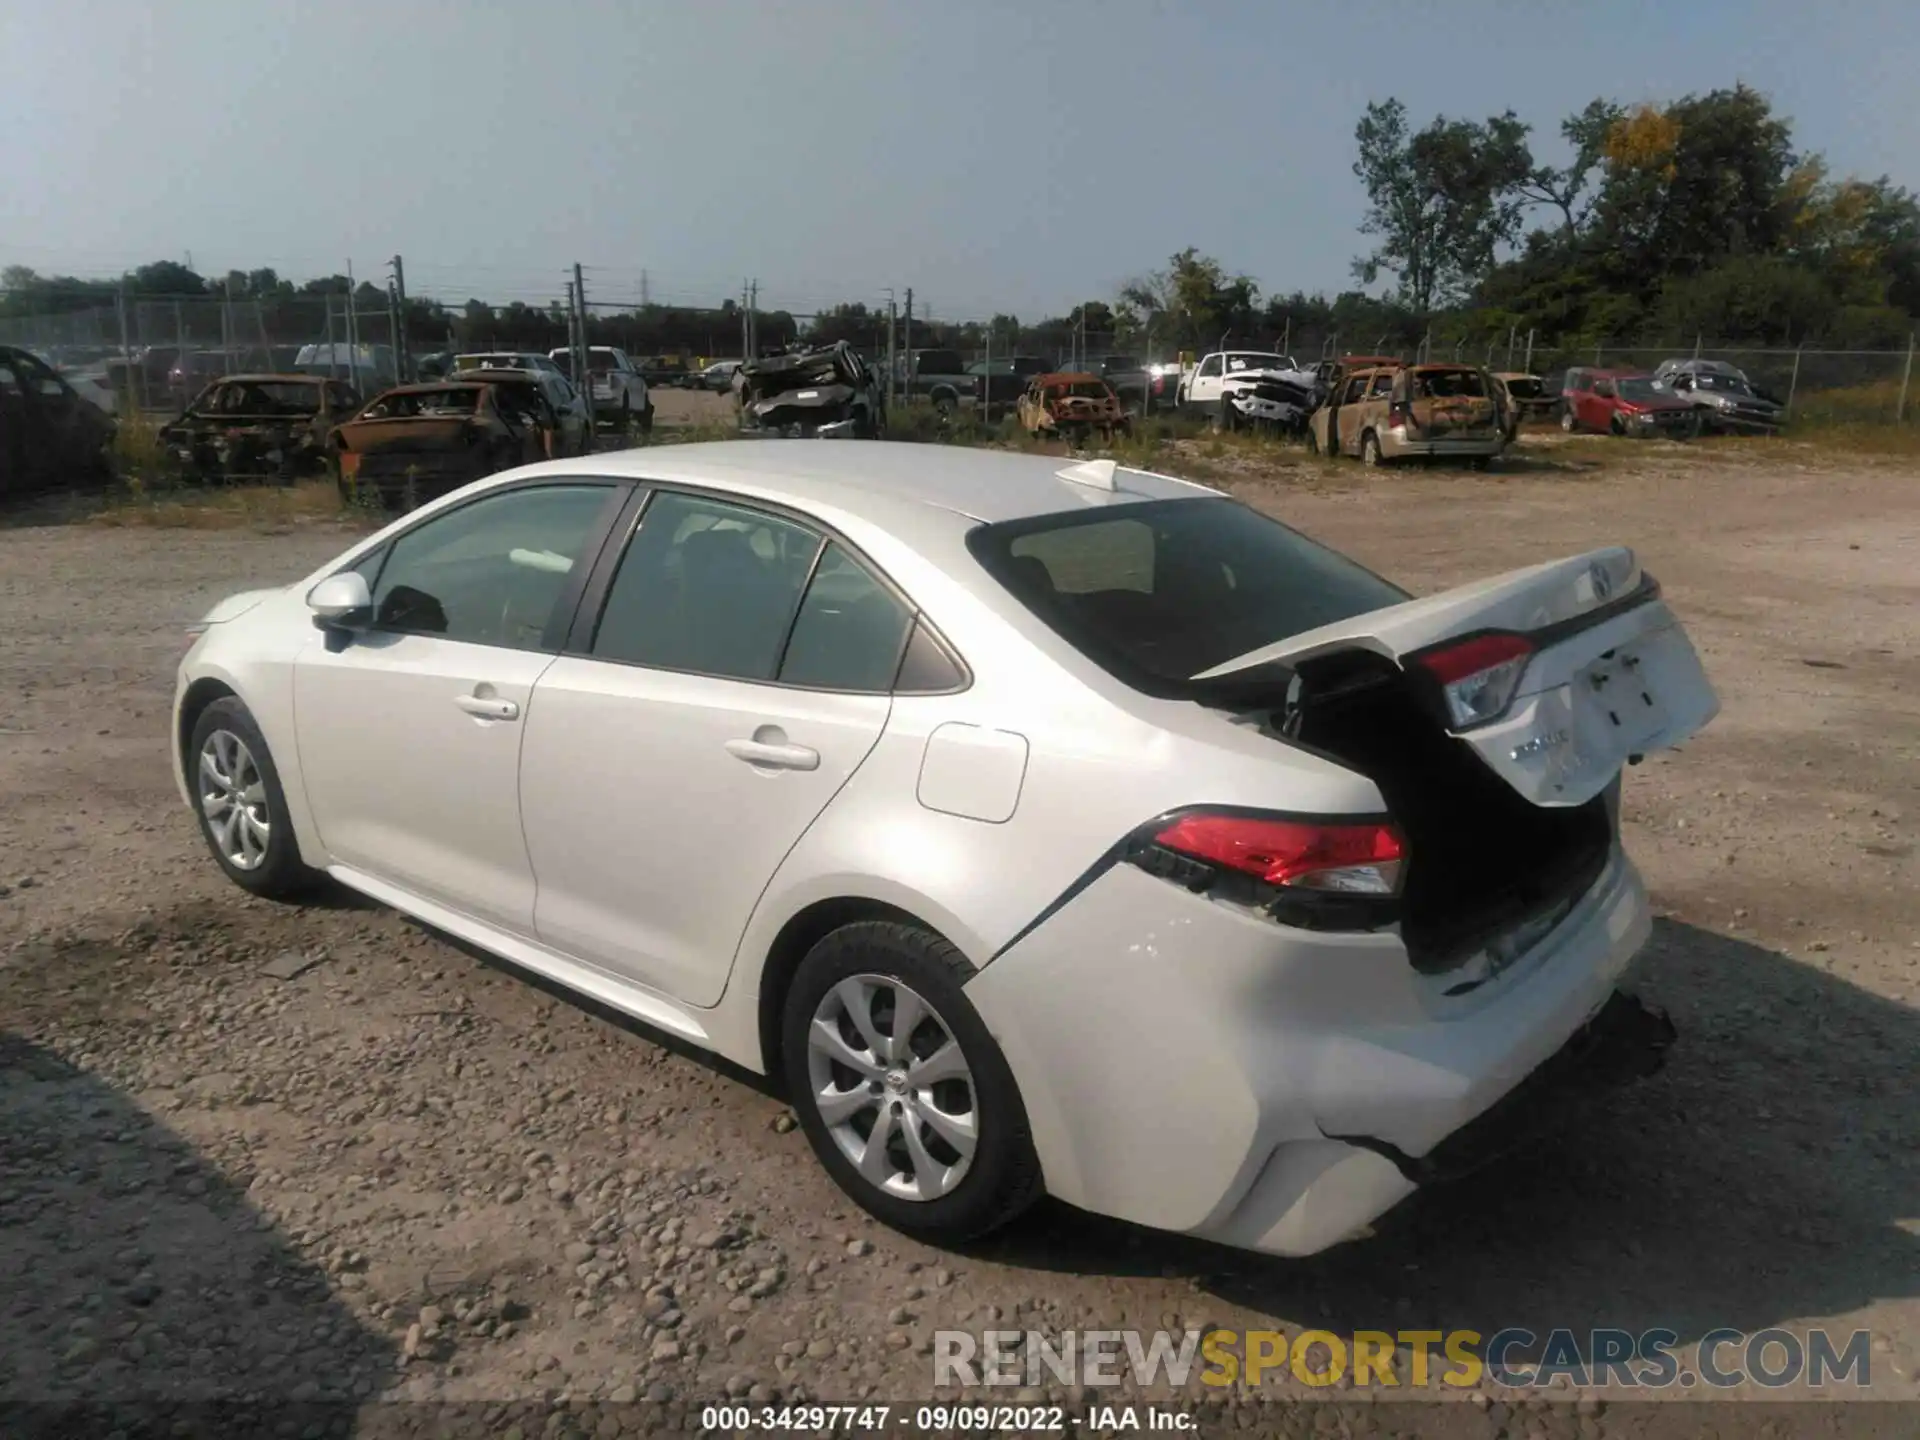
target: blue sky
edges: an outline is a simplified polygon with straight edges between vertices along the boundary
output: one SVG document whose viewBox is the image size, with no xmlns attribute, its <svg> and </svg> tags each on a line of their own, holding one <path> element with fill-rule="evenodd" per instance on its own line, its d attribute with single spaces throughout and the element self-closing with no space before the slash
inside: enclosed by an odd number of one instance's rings
<svg viewBox="0 0 1920 1440">
<path fill-rule="evenodd" d="M 1834 167 L 1919 186 L 1920 5 L 1911 0 L 1558 4 L 1106 0 L 553 0 L 201 0 L 165 6 L 133 0 L 0 4 L 0 88 L 11 124 L 0 150 L 0 263 L 94 275 L 189 252 L 203 273 L 267 264 L 298 278 L 354 265 L 365 276 L 402 252 L 414 292 L 541 300 L 560 293 L 564 266 L 586 265 L 590 300 L 637 297 L 644 268 L 655 300 L 712 304 L 755 275 L 763 303 L 798 310 L 915 287 L 918 307 L 945 319 L 1059 312 L 1195 245 L 1274 290 L 1346 288 L 1364 199 L 1351 173 L 1353 124 L 1367 100 L 1397 94 L 1420 124 L 1438 112 L 1477 117 L 1511 107 L 1536 127 L 1536 154 L 1560 159 L 1557 121 L 1595 96 L 1656 101 L 1744 80 L 1765 91 Z"/>
</svg>

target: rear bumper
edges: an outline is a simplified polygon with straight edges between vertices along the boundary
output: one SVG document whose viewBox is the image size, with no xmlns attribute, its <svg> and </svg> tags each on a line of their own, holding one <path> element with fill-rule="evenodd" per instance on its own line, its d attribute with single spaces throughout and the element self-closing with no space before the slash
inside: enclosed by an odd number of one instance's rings
<svg viewBox="0 0 1920 1440">
<path fill-rule="evenodd" d="M 1386 458 L 1421 457 L 1442 458 L 1447 457 L 1470 458 L 1496 456 L 1504 447 L 1506 439 L 1504 431 L 1488 436 L 1424 439 L 1410 438 L 1390 429 L 1379 432 L 1382 453 Z"/>
<path fill-rule="evenodd" d="M 1643 1071 L 1669 1038 L 1661 1023 L 1614 996 L 1618 978 L 1651 929 L 1644 886 L 1620 852 L 1562 922 L 1507 970 L 1461 996 L 1444 993 L 1459 975 L 1419 976 L 1397 935 L 1300 932 L 1190 893 L 1120 864 L 971 980 L 967 991 L 1003 1049 L 1019 1085 L 1050 1194 L 1092 1211 L 1267 1253 L 1305 1256 L 1352 1237 L 1419 1186 L 1484 1164 L 1576 1108 L 1590 1111 L 1594 1089 Z"/>
</svg>

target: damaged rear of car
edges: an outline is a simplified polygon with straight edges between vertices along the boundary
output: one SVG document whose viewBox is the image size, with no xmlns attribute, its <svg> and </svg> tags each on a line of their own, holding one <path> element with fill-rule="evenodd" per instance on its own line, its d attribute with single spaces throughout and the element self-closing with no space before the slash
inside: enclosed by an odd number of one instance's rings
<svg viewBox="0 0 1920 1440">
<path fill-rule="evenodd" d="M 1418 599 L 1276 522 L 1231 501 L 1176 499 L 988 525 L 968 537 L 975 558 L 1048 628 L 1139 698 L 1118 704 L 1167 731 L 1165 755 L 1141 756 L 1141 772 L 1191 777 L 1178 802 L 1123 835 L 968 987 L 1026 1094 L 1055 1096 L 1071 1127 L 1035 1115 L 1050 1194 L 1088 1209 L 1273 1254 L 1307 1255 L 1355 1235 L 1417 1188 L 1474 1170 L 1549 1128 L 1595 1115 L 1611 1087 L 1657 1070 L 1675 1032 L 1667 1018 L 1617 988 L 1652 927 L 1646 891 L 1619 841 L 1621 774 L 1630 762 L 1681 743 L 1710 721 L 1719 705 L 1683 629 L 1629 549 L 1604 548 Z M 1151 1034 L 1148 1048 L 1075 1042 L 1075 1022 L 1093 1031 Z M 1135 1164 L 1139 1135 L 1154 1136 L 1157 1165 Z"/>
<path fill-rule="evenodd" d="M 772 356 L 740 365 L 737 389 L 740 428 L 744 434 L 798 438 L 878 438 L 885 433 L 884 395 L 874 374 L 851 346 L 841 341 L 833 345 Z"/>
<path fill-rule="evenodd" d="M 332 433 L 342 499 L 349 504 L 368 503 L 389 510 L 408 510 L 495 471 L 556 457 L 559 422 L 534 378 L 515 375 L 492 376 L 399 387 L 381 395 Z"/>
<path fill-rule="evenodd" d="M 1021 424 L 1031 435 L 1062 437 L 1075 444 L 1084 443 L 1093 433 L 1110 440 L 1114 435 L 1127 433 L 1130 427 L 1123 404 L 1111 384 L 1096 374 L 1063 372 L 1036 376 L 1018 402 L 1017 411 Z"/>
<path fill-rule="evenodd" d="M 295 374 L 247 374 L 225 377 L 205 387 L 158 435 L 174 463 L 196 479 L 225 482 L 270 479 L 288 480 L 325 471 L 329 462 L 328 438 L 334 426 L 354 412 L 359 400 L 349 385 L 326 376 Z"/>
</svg>

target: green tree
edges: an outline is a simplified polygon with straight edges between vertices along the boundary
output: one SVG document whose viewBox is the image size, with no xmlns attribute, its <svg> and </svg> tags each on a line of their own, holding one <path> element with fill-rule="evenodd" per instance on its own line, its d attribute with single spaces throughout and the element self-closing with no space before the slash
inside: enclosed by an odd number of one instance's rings
<svg viewBox="0 0 1920 1440">
<path fill-rule="evenodd" d="M 206 293 L 206 284 L 203 277 L 179 262 L 163 260 L 138 267 L 128 275 L 127 280 L 132 290 L 141 295 L 154 296 L 197 296 Z"/>
<path fill-rule="evenodd" d="M 1418 133 L 1410 130 L 1404 105 L 1395 98 L 1369 104 L 1355 130 L 1358 154 L 1353 168 L 1370 201 L 1360 231 L 1380 238 L 1373 252 L 1354 261 L 1354 274 L 1366 285 L 1391 272 L 1399 299 L 1420 314 L 1459 296 L 1491 269 L 1498 246 L 1515 238 L 1526 199 L 1520 191 L 1536 171 L 1526 140 L 1527 128 L 1510 111 L 1481 123 L 1438 117 Z"/>
<path fill-rule="evenodd" d="M 1516 187 L 1518 194 L 1530 204 L 1552 207 L 1561 213 L 1561 239 L 1569 245 L 1578 239 L 1592 211 L 1598 192 L 1593 184 L 1607 159 L 1608 140 L 1624 112 L 1617 103 L 1603 99 L 1592 100 L 1582 111 L 1563 120 L 1559 129 L 1575 153 L 1566 167 L 1536 166 Z"/>
</svg>

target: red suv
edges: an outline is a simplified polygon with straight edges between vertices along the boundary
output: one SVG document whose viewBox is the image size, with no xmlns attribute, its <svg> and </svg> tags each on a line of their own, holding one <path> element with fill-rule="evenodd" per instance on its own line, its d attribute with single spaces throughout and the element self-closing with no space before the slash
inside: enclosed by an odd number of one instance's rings
<svg viewBox="0 0 1920 1440">
<path fill-rule="evenodd" d="M 1567 371 L 1562 390 L 1560 422 L 1563 432 L 1595 431 L 1624 436 L 1690 437 L 1698 432 L 1698 422 L 1693 406 L 1666 383 L 1644 372 L 1575 368 Z"/>
</svg>

